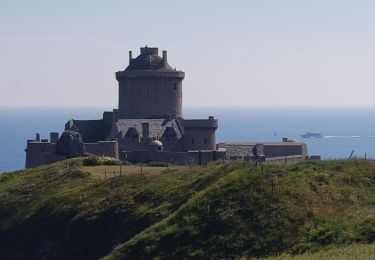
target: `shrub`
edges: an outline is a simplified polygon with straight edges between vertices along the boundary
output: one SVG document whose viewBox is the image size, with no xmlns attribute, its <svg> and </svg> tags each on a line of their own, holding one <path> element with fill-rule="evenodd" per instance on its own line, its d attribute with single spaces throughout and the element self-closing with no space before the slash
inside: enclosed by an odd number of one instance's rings
<svg viewBox="0 0 375 260">
<path fill-rule="evenodd" d="M 318 182 L 319 182 L 323 184 L 328 184 L 329 182 L 329 176 L 327 174 L 323 173 L 320 173 L 316 175 L 315 174 L 314 179 Z"/>
<path fill-rule="evenodd" d="M 352 240 L 351 236 L 347 233 L 341 225 L 337 223 L 326 223 L 310 231 L 310 239 L 309 237 L 310 242 L 312 242 L 322 246 L 339 243 L 346 243 L 351 241 Z"/>
<path fill-rule="evenodd" d="M 167 163 L 161 162 L 151 162 L 150 161 L 149 166 L 160 167 L 167 167 L 168 166 Z"/>
<path fill-rule="evenodd" d="M 375 216 L 371 215 L 371 216 L 366 217 L 363 222 L 359 225 L 359 233 L 361 240 L 362 240 L 369 243 L 375 242 Z"/>
<path fill-rule="evenodd" d="M 121 161 L 114 158 L 101 156 L 90 156 L 84 159 L 83 160 L 83 165 L 88 166 L 109 165 L 121 165 L 122 163 Z"/>
</svg>

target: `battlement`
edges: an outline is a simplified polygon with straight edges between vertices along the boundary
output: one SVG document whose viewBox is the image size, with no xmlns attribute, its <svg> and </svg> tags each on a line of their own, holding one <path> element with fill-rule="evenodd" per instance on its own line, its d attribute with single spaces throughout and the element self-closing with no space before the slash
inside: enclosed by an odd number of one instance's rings
<svg viewBox="0 0 375 260">
<path fill-rule="evenodd" d="M 147 47 L 141 47 L 140 50 L 141 55 L 158 55 L 158 48 L 156 47 L 149 47 L 145 46 Z"/>
</svg>

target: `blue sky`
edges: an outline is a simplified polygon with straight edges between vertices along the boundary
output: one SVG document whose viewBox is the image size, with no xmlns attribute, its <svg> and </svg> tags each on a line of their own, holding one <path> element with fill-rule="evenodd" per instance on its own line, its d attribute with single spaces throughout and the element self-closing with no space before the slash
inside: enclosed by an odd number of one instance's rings
<svg viewBox="0 0 375 260">
<path fill-rule="evenodd" d="M 171 65 L 186 72 L 186 77 L 183 83 L 184 105 L 193 106 L 347 106 L 365 106 L 374 104 L 375 88 L 375 1 L 298 0 L 220 1 L 34 1 L 1 0 L 0 8 L 0 105 L 33 106 L 117 106 L 117 83 L 114 76 L 115 71 L 122 70 L 128 65 L 128 50 L 133 50 L 134 55 L 138 54 L 140 47 L 146 45 L 168 50 L 168 60 Z"/>
</svg>

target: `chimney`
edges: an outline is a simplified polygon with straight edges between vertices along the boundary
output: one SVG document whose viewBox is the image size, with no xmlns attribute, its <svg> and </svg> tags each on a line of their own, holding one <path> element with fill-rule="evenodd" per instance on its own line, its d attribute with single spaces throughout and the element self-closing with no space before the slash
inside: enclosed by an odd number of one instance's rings
<svg viewBox="0 0 375 260">
<path fill-rule="evenodd" d="M 59 138 L 59 133 L 57 132 L 51 132 L 50 135 L 50 142 L 53 143 L 57 143 Z"/>
<path fill-rule="evenodd" d="M 164 63 L 167 63 L 167 51 L 165 50 L 163 50 L 162 55 Z"/>
<path fill-rule="evenodd" d="M 36 141 L 40 142 L 41 140 L 40 134 L 38 133 L 36 133 Z"/>
<path fill-rule="evenodd" d="M 142 123 L 142 137 L 145 138 L 149 138 L 149 123 Z"/>
<path fill-rule="evenodd" d="M 129 51 L 129 65 L 131 63 L 132 59 L 132 51 Z"/>
</svg>

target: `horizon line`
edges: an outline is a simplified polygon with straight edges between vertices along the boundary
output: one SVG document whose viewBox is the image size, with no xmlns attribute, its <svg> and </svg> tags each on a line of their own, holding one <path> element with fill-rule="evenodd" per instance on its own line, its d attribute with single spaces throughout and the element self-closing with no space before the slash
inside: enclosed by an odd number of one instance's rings
<svg viewBox="0 0 375 260">
<path fill-rule="evenodd" d="M 298 108 L 355 108 L 375 108 L 375 104 L 373 105 L 185 105 L 184 108 Z M 69 105 L 71 106 L 65 105 L 1 105 L 0 103 L 0 108 L 63 108 L 67 109 L 68 108 L 102 108 L 117 109 L 116 107 L 109 105 L 87 105 L 89 106 L 81 105 Z"/>
</svg>

